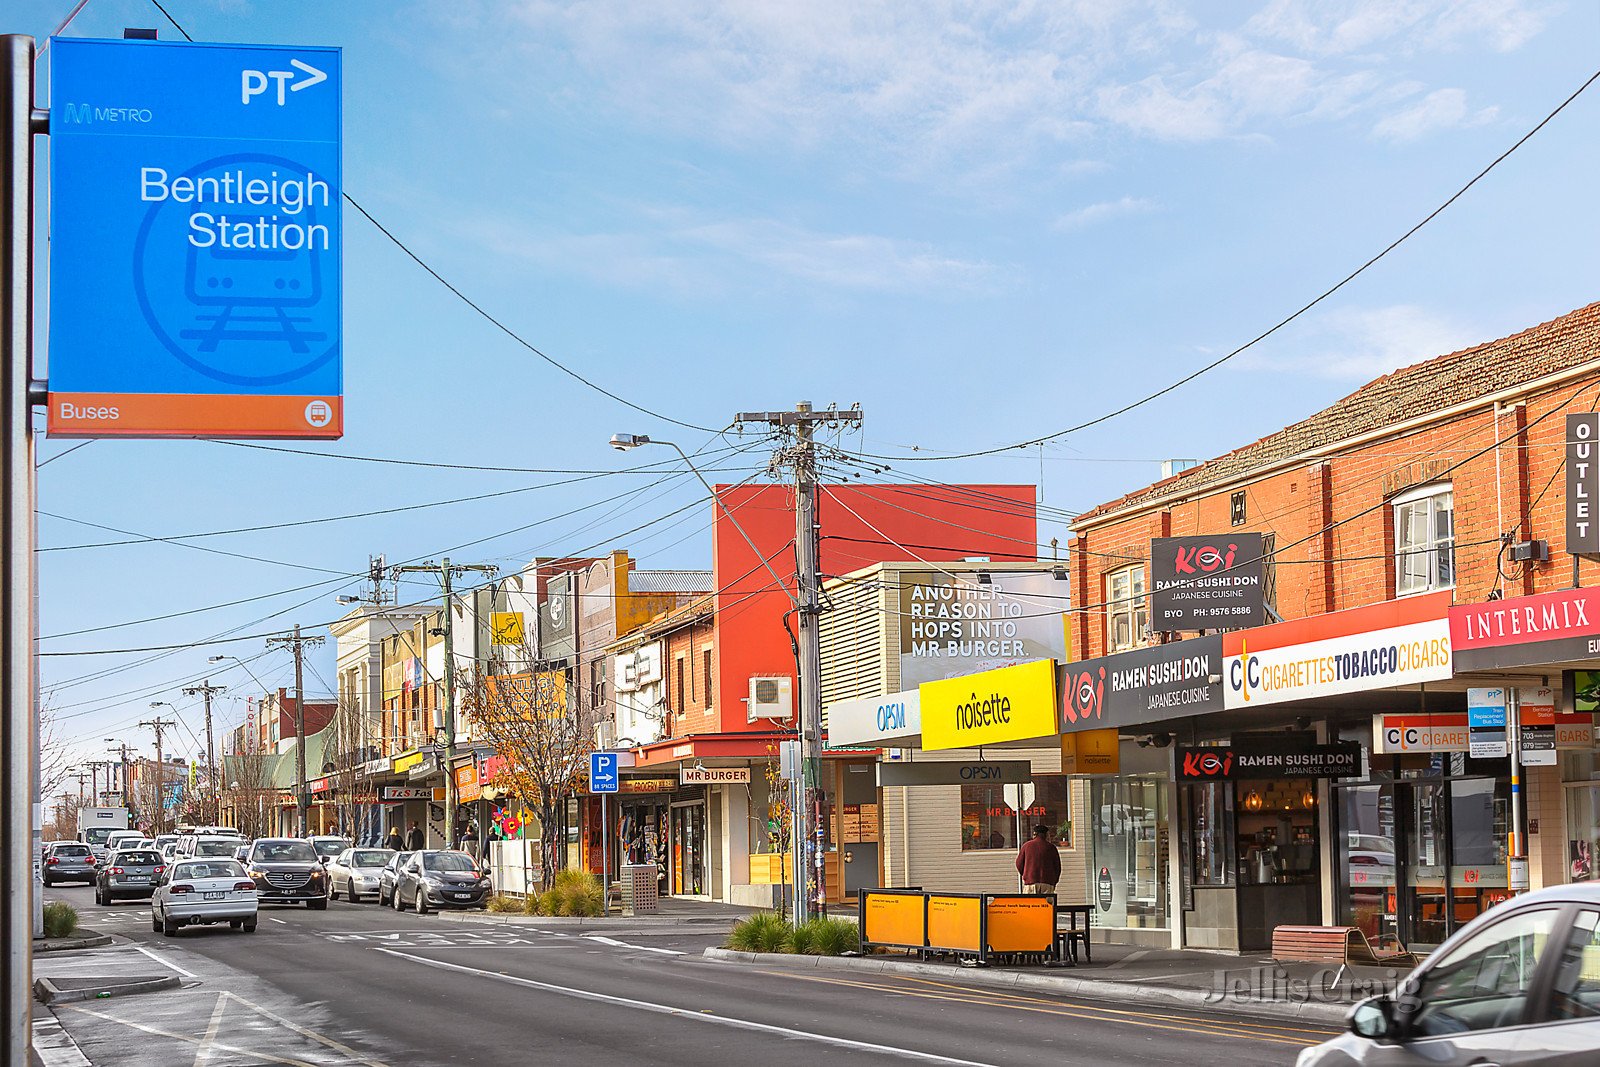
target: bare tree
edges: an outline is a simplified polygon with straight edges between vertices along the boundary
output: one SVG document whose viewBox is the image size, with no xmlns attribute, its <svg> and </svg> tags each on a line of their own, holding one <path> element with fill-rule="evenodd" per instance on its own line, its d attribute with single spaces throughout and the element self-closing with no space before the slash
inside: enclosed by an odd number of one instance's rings
<svg viewBox="0 0 1600 1067">
<path fill-rule="evenodd" d="M 67 779 L 71 760 L 57 717 L 47 702 L 42 702 L 38 712 L 39 784 L 39 796 L 44 799 L 54 796 Z"/>
<path fill-rule="evenodd" d="M 67 841 L 76 840 L 78 836 L 77 822 L 78 812 L 87 804 L 75 794 L 68 792 L 59 792 L 54 797 L 51 806 L 52 818 L 42 826 L 43 841 Z"/>
<path fill-rule="evenodd" d="M 268 809 L 276 809 L 276 791 L 272 784 L 272 771 L 277 758 L 268 755 L 259 739 L 247 737 L 238 751 L 223 757 L 223 795 L 225 808 L 231 809 L 233 827 L 249 838 L 264 836 L 270 832 Z"/>
<path fill-rule="evenodd" d="M 505 671 L 503 662 L 496 660 L 465 675 L 459 684 L 463 695 L 463 710 L 477 737 L 489 744 L 502 761 L 490 785 L 537 814 L 540 825 L 542 880 L 548 889 L 560 865 L 560 850 L 564 840 L 564 813 L 567 800 L 576 794 L 587 772 L 587 758 L 594 745 L 593 712 L 570 708 L 565 674 L 556 670 Z M 535 659 L 529 651 L 521 662 L 532 663 Z"/>
<path fill-rule="evenodd" d="M 358 832 L 360 795 L 371 790 L 371 784 L 363 769 L 369 757 L 370 729 L 366 714 L 352 701 L 342 698 L 337 701 L 331 722 L 331 735 L 325 751 L 333 769 L 329 774 L 331 790 L 336 807 L 338 829 L 353 840 Z"/>
</svg>

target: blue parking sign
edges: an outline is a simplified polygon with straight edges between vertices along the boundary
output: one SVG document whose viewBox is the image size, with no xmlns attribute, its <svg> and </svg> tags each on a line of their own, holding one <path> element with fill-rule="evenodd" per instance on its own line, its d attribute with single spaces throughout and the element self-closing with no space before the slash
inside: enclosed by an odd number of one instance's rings
<svg viewBox="0 0 1600 1067">
<path fill-rule="evenodd" d="M 590 755 L 590 793 L 619 793 L 620 783 L 618 770 L 619 762 L 617 753 L 596 752 Z"/>
<path fill-rule="evenodd" d="M 332 48 L 53 38 L 51 42 L 49 434 L 76 437 L 338 438 L 342 433 L 342 53 Z"/>
</svg>

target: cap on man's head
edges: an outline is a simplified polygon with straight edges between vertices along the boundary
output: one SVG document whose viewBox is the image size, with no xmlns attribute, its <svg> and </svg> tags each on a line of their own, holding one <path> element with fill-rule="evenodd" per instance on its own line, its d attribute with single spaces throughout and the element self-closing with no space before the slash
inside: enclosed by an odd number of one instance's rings
<svg viewBox="0 0 1600 1067">
<path fill-rule="evenodd" d="M 1047 825 L 1040 824 L 1033 827 L 1033 835 L 1040 837 L 1046 837 L 1049 835 L 1050 829 Z"/>
</svg>

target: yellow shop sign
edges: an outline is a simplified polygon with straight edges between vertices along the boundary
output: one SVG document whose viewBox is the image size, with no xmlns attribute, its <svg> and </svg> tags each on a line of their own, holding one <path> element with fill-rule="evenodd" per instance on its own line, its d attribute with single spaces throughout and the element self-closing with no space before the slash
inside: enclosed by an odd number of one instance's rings
<svg viewBox="0 0 1600 1067">
<path fill-rule="evenodd" d="M 1058 730 L 1056 719 L 1056 667 L 1053 660 L 1039 660 L 960 677 L 923 683 L 919 688 L 922 708 L 922 747 L 926 750 L 972 748 L 982 745 L 1047 737 L 1054 738 Z"/>
</svg>

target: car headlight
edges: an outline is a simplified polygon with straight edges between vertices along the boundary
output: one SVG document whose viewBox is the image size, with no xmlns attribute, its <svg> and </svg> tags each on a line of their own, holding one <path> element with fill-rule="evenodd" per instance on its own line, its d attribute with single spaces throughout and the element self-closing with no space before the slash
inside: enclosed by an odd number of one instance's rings
<svg viewBox="0 0 1600 1067">
<path fill-rule="evenodd" d="M 442 888 L 444 883 L 442 878 L 436 875 L 426 875 L 423 880 L 430 886 L 437 888 Z"/>
</svg>

